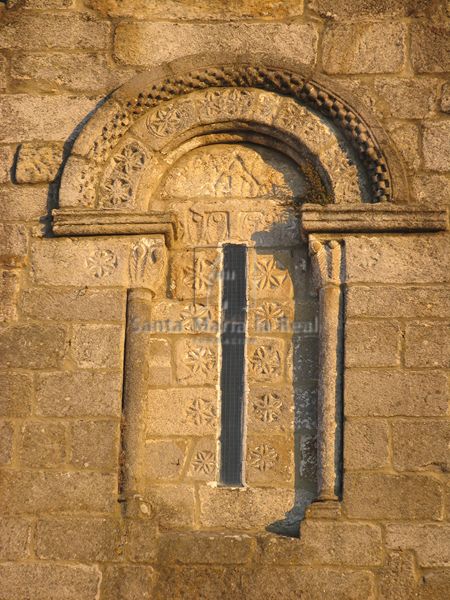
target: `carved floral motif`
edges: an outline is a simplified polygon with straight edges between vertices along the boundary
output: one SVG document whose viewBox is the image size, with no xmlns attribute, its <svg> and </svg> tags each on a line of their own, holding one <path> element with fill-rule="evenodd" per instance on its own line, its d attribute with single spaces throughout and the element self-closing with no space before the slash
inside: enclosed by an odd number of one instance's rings
<svg viewBox="0 0 450 600">
<path fill-rule="evenodd" d="M 218 89 L 207 92 L 199 107 L 199 112 L 200 116 L 213 117 L 232 117 L 249 111 L 253 101 L 253 96 L 250 91 L 237 88 L 226 90 Z"/>
<path fill-rule="evenodd" d="M 273 446 L 266 444 L 261 444 L 255 448 L 250 451 L 249 456 L 249 461 L 252 466 L 262 472 L 272 469 L 277 463 L 279 458 L 278 454 Z"/>
<path fill-rule="evenodd" d="M 261 421 L 265 423 L 270 423 L 278 421 L 281 416 L 281 412 L 283 405 L 278 394 L 274 392 L 267 392 L 255 399 L 252 404 L 254 415 Z"/>
<path fill-rule="evenodd" d="M 214 351 L 207 346 L 189 345 L 184 359 L 184 363 L 192 377 L 198 374 L 206 376 L 211 374 L 214 370 L 216 366 L 216 357 Z"/>
<path fill-rule="evenodd" d="M 215 469 L 215 461 L 214 452 L 207 450 L 198 452 L 192 462 L 192 467 L 194 472 L 209 475 L 213 474 Z"/>
<path fill-rule="evenodd" d="M 205 425 L 210 425 L 214 423 L 216 418 L 216 412 L 215 408 L 210 400 L 202 399 L 194 399 L 191 404 L 188 408 L 186 414 L 186 420 L 193 423 L 198 426 Z"/>
<path fill-rule="evenodd" d="M 182 104 L 173 104 L 163 107 L 151 113 L 147 120 L 147 127 L 149 132 L 159 137 L 164 137 L 175 133 L 184 127 L 188 119 L 189 113 L 189 109 L 193 109 L 191 103 L 184 103 Z"/>
<path fill-rule="evenodd" d="M 146 156 L 144 151 L 137 142 L 132 142 L 123 148 L 119 154 L 113 157 L 111 165 L 100 187 L 100 197 L 99 202 L 101 206 L 111 206 L 115 207 L 125 205 L 131 202 L 134 197 L 138 175 L 145 165 Z"/>
<path fill-rule="evenodd" d="M 259 257 L 256 264 L 255 275 L 256 283 L 259 290 L 273 289 L 281 287 L 287 278 L 287 271 L 280 269 L 275 258 L 273 257 Z"/>
<path fill-rule="evenodd" d="M 280 326 L 280 321 L 286 318 L 286 315 L 280 304 L 273 302 L 265 302 L 255 309 L 255 330 L 268 332 L 277 330 Z"/>
<path fill-rule="evenodd" d="M 206 306 L 199 304 L 190 304 L 183 309 L 180 314 L 183 324 L 185 330 L 189 332 L 195 332 L 204 331 L 210 325 L 211 317 L 211 312 Z"/>
<path fill-rule="evenodd" d="M 86 259 L 86 265 L 90 273 L 98 279 L 111 274 L 117 266 L 117 256 L 111 250 L 105 249 L 107 250 L 97 250 Z"/>
<path fill-rule="evenodd" d="M 280 374 L 281 370 L 281 357 L 279 351 L 270 345 L 265 346 L 260 346 L 255 349 L 250 359 L 250 368 L 252 373 L 259 378 L 270 379 L 271 376 Z"/>
</svg>

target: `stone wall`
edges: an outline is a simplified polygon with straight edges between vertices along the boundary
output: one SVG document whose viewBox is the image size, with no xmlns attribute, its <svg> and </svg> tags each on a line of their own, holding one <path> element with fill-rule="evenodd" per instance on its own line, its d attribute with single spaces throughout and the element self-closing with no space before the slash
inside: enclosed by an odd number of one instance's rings
<svg viewBox="0 0 450 600">
<path fill-rule="evenodd" d="M 157 504 L 140 515 L 124 515 L 118 495 L 126 302 L 126 273 L 120 269 L 130 244 L 121 237 L 109 241 L 79 238 L 51 239 L 50 211 L 57 206 L 61 167 L 84 123 L 112 91 L 137 74 L 177 58 L 198 53 L 266 53 L 301 64 L 315 76 L 324 75 L 374 114 L 396 145 L 408 175 L 410 194 L 401 201 L 426 208 L 450 206 L 450 123 L 449 50 L 450 8 L 445 0 L 283 0 L 127 0 L 10 0 L 0 4 L 0 181 L 2 185 L 1 237 L 0 388 L 0 596 L 1 600 L 128 600 L 151 598 L 282 598 L 362 600 L 445 600 L 450 585 L 449 388 L 450 255 L 448 232 L 346 236 L 344 417 L 344 478 L 342 514 L 336 519 L 319 516 L 303 522 L 300 539 L 277 536 L 263 531 L 213 527 L 197 534 L 179 510 L 159 513 Z M 154 371 L 163 380 L 166 375 L 161 360 Z M 226 515 L 226 502 L 213 510 Z"/>
</svg>

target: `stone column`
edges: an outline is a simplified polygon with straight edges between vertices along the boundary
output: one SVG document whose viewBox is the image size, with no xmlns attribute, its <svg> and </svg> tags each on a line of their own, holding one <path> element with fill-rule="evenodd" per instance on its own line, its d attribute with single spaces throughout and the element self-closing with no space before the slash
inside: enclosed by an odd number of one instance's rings
<svg viewBox="0 0 450 600">
<path fill-rule="evenodd" d="M 121 467 L 121 499 L 127 514 L 134 512 L 134 506 L 139 503 L 139 478 L 141 471 L 141 454 L 144 441 L 144 422 L 145 406 L 148 390 L 148 369 L 146 348 L 149 334 L 146 324 L 150 324 L 152 299 L 165 282 L 167 269 L 167 251 L 163 236 L 153 236 L 140 239 L 131 249 L 129 269 L 130 283 L 127 299 L 123 405 L 123 420 Z"/>
<path fill-rule="evenodd" d="M 310 252 L 315 282 L 319 295 L 319 317 L 320 321 L 319 340 L 318 422 L 318 502 L 337 501 L 340 487 L 341 438 L 342 402 L 341 377 L 343 349 L 342 344 L 341 287 L 341 244 L 337 241 L 323 241 L 310 237 Z"/>
</svg>

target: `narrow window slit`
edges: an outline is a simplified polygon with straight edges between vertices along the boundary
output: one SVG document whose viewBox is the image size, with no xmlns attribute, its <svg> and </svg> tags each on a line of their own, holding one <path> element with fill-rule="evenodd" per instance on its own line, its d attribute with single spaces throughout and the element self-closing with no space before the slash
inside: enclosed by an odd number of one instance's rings
<svg viewBox="0 0 450 600">
<path fill-rule="evenodd" d="M 242 485 L 242 472 L 244 424 L 245 358 L 245 348 L 247 305 L 247 249 L 244 245 L 228 244 L 223 246 L 223 270 L 221 348 L 222 354 L 220 385 L 221 395 L 221 468 L 220 477 L 222 485 L 237 486 Z"/>
</svg>

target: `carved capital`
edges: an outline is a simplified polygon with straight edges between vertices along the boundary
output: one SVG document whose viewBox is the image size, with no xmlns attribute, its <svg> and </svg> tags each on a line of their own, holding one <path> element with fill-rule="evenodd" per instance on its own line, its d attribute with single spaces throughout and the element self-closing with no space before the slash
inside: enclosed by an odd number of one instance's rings
<svg viewBox="0 0 450 600">
<path fill-rule="evenodd" d="M 162 236 L 149 238 L 149 237 L 142 238 L 133 245 L 130 253 L 129 266 L 130 286 L 133 288 L 147 288 L 154 296 L 164 283 L 167 270 L 167 266 L 168 262 L 166 245 Z"/>
<path fill-rule="evenodd" d="M 317 289 L 332 285 L 339 286 L 341 282 L 342 250 L 342 242 L 335 240 L 328 241 L 320 240 L 311 235 L 309 243 L 309 249 L 313 270 L 314 283 Z"/>
</svg>

